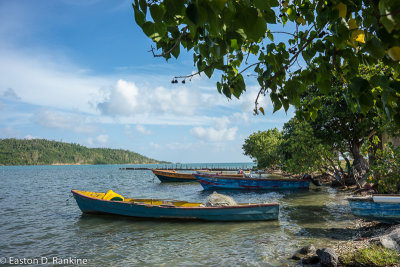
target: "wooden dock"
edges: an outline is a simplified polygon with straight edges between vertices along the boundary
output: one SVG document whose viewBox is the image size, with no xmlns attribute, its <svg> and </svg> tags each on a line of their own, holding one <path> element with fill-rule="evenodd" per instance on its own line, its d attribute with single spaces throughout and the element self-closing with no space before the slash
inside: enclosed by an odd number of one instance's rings
<svg viewBox="0 0 400 267">
<path fill-rule="evenodd" d="M 237 171 L 238 169 L 247 170 L 249 169 L 245 166 L 237 168 L 229 167 L 218 167 L 211 165 L 212 166 L 198 167 L 189 165 L 185 165 L 177 164 L 179 165 L 171 166 L 172 165 L 163 166 L 155 168 L 139 167 L 121 167 L 120 170 L 150 170 L 154 169 L 159 170 L 169 170 L 184 171 L 189 170 L 187 171 L 194 170 L 200 170 L 221 171 Z"/>
</svg>

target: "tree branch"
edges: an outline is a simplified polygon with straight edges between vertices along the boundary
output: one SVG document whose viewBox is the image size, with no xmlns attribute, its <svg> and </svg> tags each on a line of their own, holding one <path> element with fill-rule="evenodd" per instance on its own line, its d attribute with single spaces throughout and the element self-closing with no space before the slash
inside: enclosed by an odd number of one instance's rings
<svg viewBox="0 0 400 267">
<path fill-rule="evenodd" d="M 269 78 L 270 81 L 274 79 L 280 75 L 289 67 L 292 63 L 309 44 L 317 37 L 318 37 L 322 30 L 325 28 L 326 24 L 326 22 L 317 32 L 314 36 L 309 38 L 308 40 L 296 53 L 289 61 L 286 65 L 282 66 L 282 68 Z M 258 101 L 260 94 L 266 89 L 262 88 L 261 88 L 258 93 L 255 102 L 255 110 L 254 108 L 255 114 L 258 114 L 257 108 L 258 106 Z"/>
<path fill-rule="evenodd" d="M 169 54 L 179 45 L 182 38 L 185 35 L 186 31 L 189 27 L 190 26 L 183 27 L 181 35 L 179 36 L 175 43 L 168 51 L 164 52 L 161 54 L 155 54 L 154 52 L 154 48 L 155 47 L 151 46 L 151 50 L 148 52 L 152 52 L 154 58 L 155 57 L 164 57 Z"/>
</svg>

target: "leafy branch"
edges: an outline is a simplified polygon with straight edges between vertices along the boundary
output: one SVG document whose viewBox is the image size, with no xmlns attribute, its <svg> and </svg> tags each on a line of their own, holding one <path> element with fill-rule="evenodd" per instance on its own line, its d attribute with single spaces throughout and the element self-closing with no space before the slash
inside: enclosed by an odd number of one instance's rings
<svg viewBox="0 0 400 267">
<path fill-rule="evenodd" d="M 276 78 L 284 73 L 286 69 L 288 69 L 297 59 L 301 52 L 303 52 L 306 47 L 317 37 L 318 37 L 327 24 L 325 23 L 317 32 L 314 36 L 310 37 L 307 41 L 292 57 L 289 61 L 288 63 L 281 67 L 282 68 L 278 71 L 272 76 L 267 80 L 266 84 L 270 84 L 272 80 L 276 79 Z M 259 90 L 259 91 L 255 100 L 255 104 L 254 113 L 258 115 L 258 100 L 261 94 L 264 94 L 267 88 L 263 87 Z"/>
<path fill-rule="evenodd" d="M 151 45 L 151 50 L 148 52 L 152 52 L 154 58 L 155 57 L 165 57 L 169 55 L 180 43 L 181 40 L 186 33 L 186 32 L 189 27 L 190 26 L 184 26 L 186 27 L 182 28 L 182 32 L 174 44 L 169 50 L 164 52 L 160 54 L 157 54 L 153 51 L 156 49 L 152 46 Z"/>
</svg>

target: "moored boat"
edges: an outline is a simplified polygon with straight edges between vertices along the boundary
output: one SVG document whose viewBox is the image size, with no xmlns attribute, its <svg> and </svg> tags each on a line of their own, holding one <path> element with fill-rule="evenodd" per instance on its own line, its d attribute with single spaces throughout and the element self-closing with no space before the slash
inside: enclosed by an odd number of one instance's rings
<svg viewBox="0 0 400 267">
<path fill-rule="evenodd" d="M 160 170 L 152 169 L 153 174 L 157 176 L 158 179 L 162 182 L 195 182 L 196 180 L 193 174 L 189 173 L 181 173 L 171 170 Z"/>
<path fill-rule="evenodd" d="M 139 199 L 125 198 L 111 191 L 103 193 L 75 190 L 71 190 L 81 211 L 85 213 L 101 213 L 144 218 L 161 219 L 203 220 L 208 221 L 251 221 L 274 220 L 278 219 L 279 211 L 279 204 L 275 203 L 239 204 L 232 206 L 206 206 L 201 203 L 197 203 L 175 200 L 145 199 Z"/>
<path fill-rule="evenodd" d="M 310 184 L 310 180 L 300 179 L 263 179 L 257 178 L 235 177 L 226 176 L 206 175 L 195 174 L 195 177 L 200 183 L 205 190 L 214 189 L 235 189 L 258 190 L 285 190 L 304 189 L 308 189 Z"/>
<path fill-rule="evenodd" d="M 363 218 L 367 220 L 378 221 L 386 223 L 400 223 L 400 203 L 397 202 L 400 196 L 393 196 L 376 195 L 378 196 L 358 197 L 354 196 L 346 199 L 349 201 L 350 207 L 352 212 L 355 216 Z"/>
<path fill-rule="evenodd" d="M 177 172 L 173 170 L 164 170 L 152 169 L 153 174 L 156 175 L 161 182 L 192 182 L 197 181 L 193 173 L 185 173 Z M 226 177 L 224 176 L 235 177 L 243 177 L 243 174 L 227 174 L 222 172 L 218 172 L 213 175 L 221 176 Z"/>
<path fill-rule="evenodd" d="M 241 170 L 237 171 L 220 171 L 202 170 L 195 170 L 196 172 L 196 174 L 216 175 L 221 176 L 240 177 L 244 177 L 245 175 L 249 175 L 250 173 L 250 171 L 245 171 Z"/>
</svg>

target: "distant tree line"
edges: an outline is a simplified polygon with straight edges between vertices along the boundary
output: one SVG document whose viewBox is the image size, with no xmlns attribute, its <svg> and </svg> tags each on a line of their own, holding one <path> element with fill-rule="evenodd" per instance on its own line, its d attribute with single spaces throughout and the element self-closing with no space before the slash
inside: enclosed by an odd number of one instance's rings
<svg viewBox="0 0 400 267">
<path fill-rule="evenodd" d="M 88 148 L 77 144 L 46 140 L 44 139 L 33 139 L 29 140 L 25 139 L 13 139 L 0 139 L 0 165 L 40 165 L 63 164 L 127 164 L 166 163 L 152 159 L 131 151 L 119 149 L 99 148 Z"/>
</svg>

